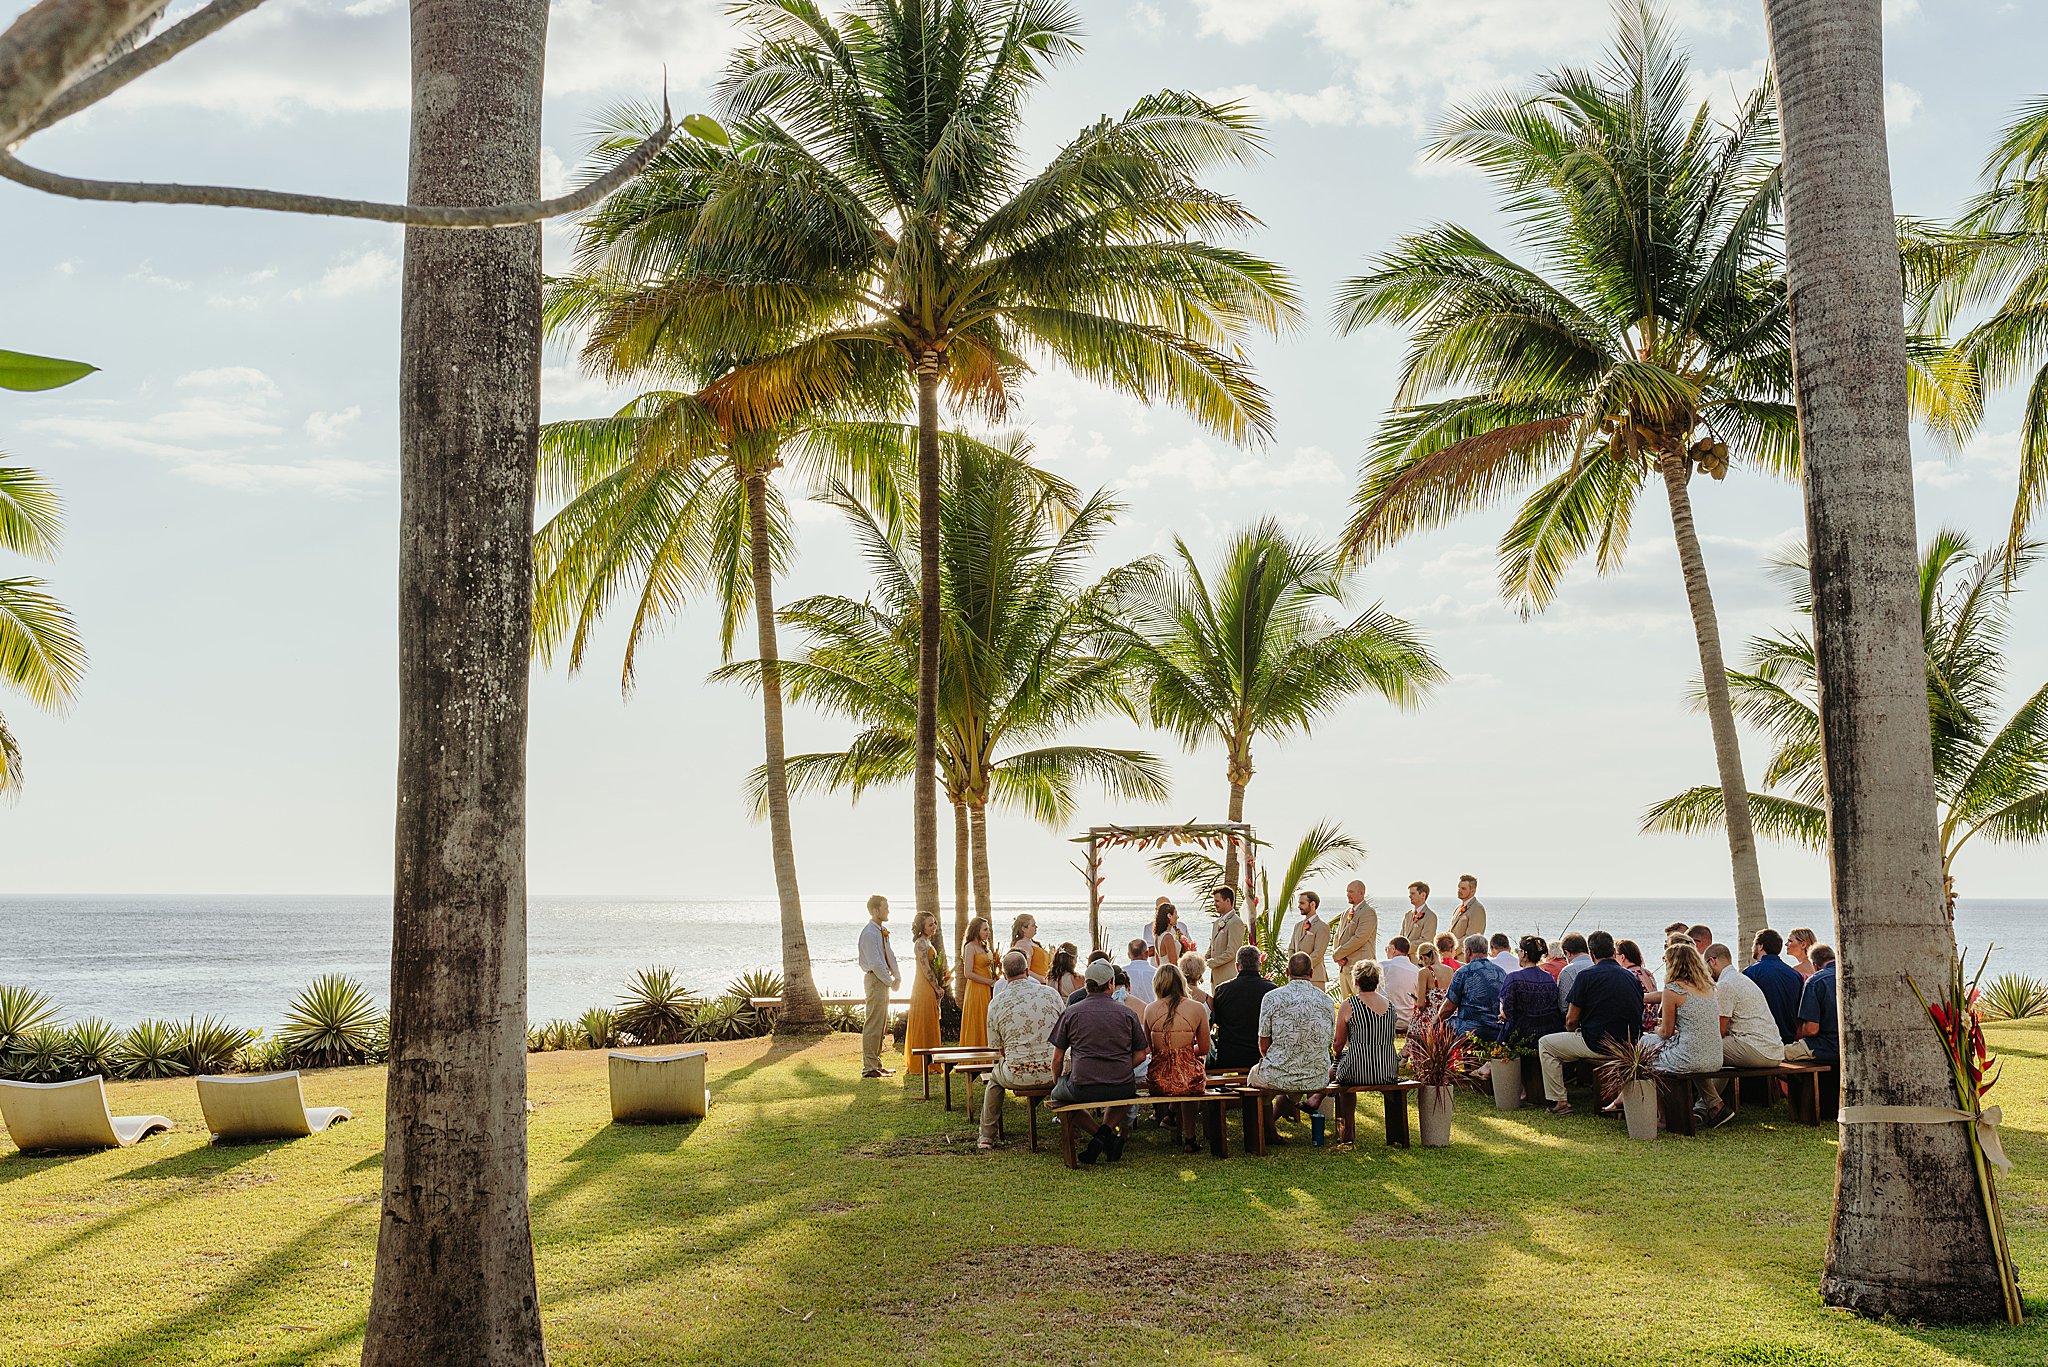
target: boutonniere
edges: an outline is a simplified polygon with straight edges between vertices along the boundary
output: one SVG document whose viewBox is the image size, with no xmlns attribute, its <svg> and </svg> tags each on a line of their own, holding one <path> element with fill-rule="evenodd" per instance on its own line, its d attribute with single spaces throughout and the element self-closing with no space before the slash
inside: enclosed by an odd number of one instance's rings
<svg viewBox="0 0 2048 1367">
<path fill-rule="evenodd" d="M 881 934 L 885 937 L 889 936 L 891 932 L 886 926 L 879 928 Z"/>
</svg>

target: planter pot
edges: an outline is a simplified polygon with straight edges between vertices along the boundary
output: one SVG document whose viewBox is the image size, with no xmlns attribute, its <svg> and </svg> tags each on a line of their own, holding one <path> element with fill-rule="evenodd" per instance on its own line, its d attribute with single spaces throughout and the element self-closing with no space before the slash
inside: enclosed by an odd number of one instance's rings
<svg viewBox="0 0 2048 1367">
<path fill-rule="evenodd" d="M 1453 1088 L 1449 1086 L 1425 1086 L 1418 1091 L 1417 1098 L 1422 1147 L 1445 1147 L 1449 1146 L 1453 1107 Z"/>
<path fill-rule="evenodd" d="M 1496 1108 L 1502 1111 L 1512 1111 L 1520 1108 L 1523 1100 L 1522 1059 L 1518 1058 L 1494 1059 L 1490 1064 L 1490 1077 Z"/>
<path fill-rule="evenodd" d="M 1634 1140 L 1654 1140 L 1658 1133 L 1658 1106 L 1657 1085 L 1654 1080 L 1646 1079 L 1625 1084 L 1623 1088 L 1623 1108 L 1629 1137 Z"/>
</svg>

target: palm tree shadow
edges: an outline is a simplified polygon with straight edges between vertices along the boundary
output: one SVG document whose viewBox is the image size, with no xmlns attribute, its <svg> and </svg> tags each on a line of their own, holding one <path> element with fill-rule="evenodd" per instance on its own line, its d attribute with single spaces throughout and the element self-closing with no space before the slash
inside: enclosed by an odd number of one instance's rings
<svg viewBox="0 0 2048 1367">
<path fill-rule="evenodd" d="M 180 1152 L 169 1153 L 147 1164 L 115 1174 L 116 1181 L 148 1181 L 169 1178 L 204 1178 L 218 1175 L 264 1157 L 298 1141 L 279 1140 L 226 1145 L 210 1143 Z"/>
</svg>

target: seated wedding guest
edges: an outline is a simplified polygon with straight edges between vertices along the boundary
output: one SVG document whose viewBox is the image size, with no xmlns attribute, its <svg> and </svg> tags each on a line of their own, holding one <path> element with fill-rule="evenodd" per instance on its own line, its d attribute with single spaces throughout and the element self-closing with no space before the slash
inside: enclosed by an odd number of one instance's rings
<svg viewBox="0 0 2048 1367">
<path fill-rule="evenodd" d="M 1387 942 L 1385 959 L 1381 965 L 1382 992 L 1394 1002 L 1398 1027 L 1405 1031 L 1411 1021 L 1420 971 L 1412 957 L 1412 944 L 1406 936 L 1397 935 Z"/>
<path fill-rule="evenodd" d="M 1129 992 L 1139 1003 L 1149 1005 L 1154 999 L 1152 983 L 1156 969 L 1151 960 L 1151 952 L 1143 940 L 1133 939 L 1127 947 L 1129 961 L 1124 967 L 1129 979 Z"/>
<path fill-rule="evenodd" d="M 1645 998 L 1643 1029 L 1645 1033 L 1655 1032 L 1661 1019 L 1662 999 L 1655 976 L 1647 969 L 1643 953 L 1634 940 L 1625 939 L 1616 942 L 1616 955 L 1618 960 L 1635 975 L 1644 990 Z"/>
<path fill-rule="evenodd" d="M 1330 1081 L 1339 1086 L 1377 1086 L 1395 1081 L 1398 1075 L 1399 1060 L 1395 1042 L 1397 1015 L 1394 1003 L 1380 991 L 1380 964 L 1366 959 L 1357 964 L 1352 974 L 1353 993 L 1338 1010 L 1332 1047 L 1338 1056 L 1330 1071 Z"/>
<path fill-rule="evenodd" d="M 1014 918 L 1010 948 L 1026 954 L 1030 967 L 1030 975 L 1039 982 L 1047 982 L 1050 968 L 1050 952 L 1036 940 L 1037 924 L 1032 914 L 1024 913 Z"/>
<path fill-rule="evenodd" d="M 1486 954 L 1485 937 L 1475 934 L 1466 936 L 1464 943 L 1465 960 L 1451 979 L 1440 1016 L 1448 1019 L 1459 1034 L 1490 1043 L 1498 1037 L 1500 1014 L 1500 994 L 1506 975 Z"/>
<path fill-rule="evenodd" d="M 1690 940 L 1673 943 L 1666 948 L 1664 993 L 1658 1037 L 1661 1042 L 1653 1064 L 1658 1072 L 1677 1074 L 1715 1072 L 1724 1066 L 1721 1016 L 1711 972 L 1699 951 Z"/>
<path fill-rule="evenodd" d="M 1518 971 L 1521 965 L 1510 937 L 1504 933 L 1494 932 L 1490 938 L 1490 956 L 1493 962 L 1502 969 L 1504 974 Z"/>
<path fill-rule="evenodd" d="M 1188 998 L 1202 1006 L 1206 1015 L 1211 999 L 1210 994 L 1202 988 L 1202 983 L 1206 973 L 1206 962 L 1198 951 L 1190 950 L 1181 956 L 1178 966 L 1186 986 Z"/>
<path fill-rule="evenodd" d="M 1817 943 L 1817 937 L 1814 931 L 1808 928 L 1794 928 L 1786 938 L 1785 948 L 1792 958 L 1792 967 L 1805 979 L 1817 971 L 1818 965 L 1811 959 L 1811 950 Z"/>
<path fill-rule="evenodd" d="M 1156 1000 L 1145 1010 L 1145 1024 L 1151 1051 L 1147 1065 L 1147 1083 L 1152 1094 L 1166 1096 L 1200 1095 L 1207 1090 L 1205 1063 L 1211 1044 L 1211 1028 L 1206 1012 L 1187 998 L 1185 984 L 1177 965 L 1169 962 L 1158 965 L 1154 981 Z M 1195 1116 L 1190 1106 L 1176 1106 L 1183 1149 L 1191 1154 L 1202 1147 L 1195 1137 Z"/>
<path fill-rule="evenodd" d="M 1259 952 L 1255 946 L 1245 945 L 1237 951 L 1234 976 L 1213 989 L 1210 1010 L 1213 1033 L 1213 1066 L 1219 1069 L 1248 1068 L 1259 1059 L 1258 1034 L 1260 1004 L 1265 996 L 1278 986 L 1259 973 Z"/>
<path fill-rule="evenodd" d="M 1328 1115 L 1329 1100 L 1321 1093 L 1330 1076 L 1335 1023 L 1328 994 L 1311 980 L 1313 966 L 1307 954 L 1298 952 L 1287 960 L 1288 983 L 1263 996 L 1259 1007 L 1258 1032 L 1259 1061 L 1249 1070 L 1249 1085 L 1289 1094 L 1317 1094 L 1311 1109 L 1316 1111 L 1315 1142 L 1323 1141 L 1321 1118 Z M 1276 1140 L 1278 1135 L 1269 1129 L 1268 1141 Z"/>
<path fill-rule="evenodd" d="M 1504 979 L 1501 997 L 1501 1038 L 1522 1047 L 1534 1049 L 1542 1036 L 1565 1030 L 1563 1010 L 1555 978 L 1541 966 L 1549 953 L 1549 946 L 1540 936 L 1528 935 L 1521 939 L 1517 971 Z"/>
<path fill-rule="evenodd" d="M 1786 1047 L 1786 1058 L 1839 1064 L 1840 1055 L 1837 974 L 1834 954 L 1830 946 L 1815 944 L 1808 953 L 1814 973 L 1805 980 L 1799 1010 L 1799 1039 Z"/>
<path fill-rule="evenodd" d="M 1695 950 L 1701 957 L 1703 963 L 1706 951 L 1713 942 L 1713 932 L 1706 924 L 1695 924 L 1688 927 L 1687 934 L 1694 946 Z"/>
<path fill-rule="evenodd" d="M 1078 946 L 1071 942 L 1065 942 L 1060 945 L 1053 955 L 1048 976 L 1049 983 L 1062 998 L 1068 997 L 1075 992 L 1083 990 L 1084 986 L 1080 970 Z"/>
<path fill-rule="evenodd" d="M 1767 1067 L 1783 1062 L 1784 1048 L 1774 1016 L 1760 987 L 1733 966 L 1732 950 L 1717 943 L 1709 948 L 1706 965 L 1714 977 L 1715 994 L 1721 1017 L 1722 1045 L 1725 1067 Z M 1709 1127 L 1717 1127 L 1733 1117 L 1733 1108 L 1725 1104 L 1722 1083 L 1710 1081 L 1701 1084 L 1702 1097 L 1696 1107 Z"/>
<path fill-rule="evenodd" d="M 1604 1047 L 1610 1040 L 1633 1041 L 1641 1036 L 1642 990 L 1638 979 L 1615 960 L 1615 942 L 1609 931 L 1598 930 L 1581 942 L 1582 950 L 1589 953 L 1589 962 L 1581 966 L 1564 998 L 1566 1009 L 1565 1030 L 1543 1036 L 1538 1045 L 1546 1097 L 1555 1115 L 1571 1114 L 1564 1078 L 1564 1065 L 1568 1060 L 1602 1060 Z"/>
<path fill-rule="evenodd" d="M 1428 1025 L 1438 1019 L 1455 971 L 1442 963 L 1440 953 L 1434 944 L 1422 944 L 1415 951 L 1417 974 L 1410 1019 L 1412 1024 Z"/>
<path fill-rule="evenodd" d="M 1781 1042 L 1788 1045 L 1799 1039 L 1799 1006 L 1806 979 L 1781 957 L 1785 942 L 1776 930 L 1767 929 L 1757 932 L 1752 945 L 1752 962 L 1743 971 L 1761 990 L 1777 1025 Z"/>
<path fill-rule="evenodd" d="M 1454 971 L 1462 965 L 1462 960 L 1458 957 L 1459 940 L 1448 932 L 1436 936 L 1435 944 L 1440 964 Z"/>
<path fill-rule="evenodd" d="M 1005 989 L 994 995 L 989 1006 L 987 1045 L 997 1055 L 990 1086 L 984 1092 L 977 1149 L 991 1150 L 1005 1090 L 1049 1088 L 1055 1080 L 1051 1036 L 1065 1006 L 1055 989 L 1029 978 L 1027 957 L 1018 951 L 1009 951 L 1002 960 Z"/>
<path fill-rule="evenodd" d="M 1548 946 L 1546 954 L 1540 965 L 1547 974 L 1555 981 L 1560 978 L 1562 972 L 1568 961 L 1560 944 L 1553 944 Z"/>
<path fill-rule="evenodd" d="M 1117 971 L 1107 959 L 1090 962 L 1085 972 L 1084 1000 L 1063 1010 L 1048 1036 L 1054 1050 L 1051 1066 L 1058 1078 L 1049 1097 L 1053 1106 L 1097 1101 L 1137 1099 L 1137 1066 L 1145 1061 L 1150 1048 L 1143 1025 L 1135 1013 L 1109 996 Z M 1090 1112 L 1075 1112 L 1072 1116 L 1090 1140 L 1078 1159 L 1090 1165 L 1106 1155 L 1111 1162 L 1120 1161 L 1124 1148 L 1124 1129 L 1130 1114 L 1129 1105 L 1110 1108 L 1099 1126 Z M 1062 1072 L 1063 1065 L 1070 1061 L 1072 1069 Z"/>
<path fill-rule="evenodd" d="M 1561 948 L 1566 960 L 1557 975 L 1561 998 L 1568 1002 L 1570 992 L 1579 973 L 1590 967 L 1594 960 L 1588 951 L 1588 938 L 1577 933 L 1568 933 L 1562 939 Z"/>
<path fill-rule="evenodd" d="M 1089 955 L 1087 963 L 1091 965 L 1097 962 L 1114 963 L 1108 951 L 1100 950 L 1092 950 Z M 1087 994 L 1084 979 L 1084 985 L 1073 993 L 1069 994 L 1067 999 L 1070 1006 L 1085 998 Z"/>
</svg>

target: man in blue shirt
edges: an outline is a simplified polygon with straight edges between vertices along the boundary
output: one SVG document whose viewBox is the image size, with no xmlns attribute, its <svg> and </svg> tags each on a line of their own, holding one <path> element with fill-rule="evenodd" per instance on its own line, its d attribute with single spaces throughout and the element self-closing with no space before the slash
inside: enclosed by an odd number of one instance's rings
<svg viewBox="0 0 2048 1367">
<path fill-rule="evenodd" d="M 1789 1045 L 1798 1039 L 1799 1008 L 1805 982 L 1800 972 L 1782 959 L 1783 939 L 1776 930 L 1764 929 L 1756 935 L 1753 945 L 1753 963 L 1742 972 L 1761 989 L 1777 1026 L 1782 1042 Z"/>
<path fill-rule="evenodd" d="M 1805 983 L 1799 1007 L 1799 1040 L 1787 1048 L 1786 1059 L 1807 1058 L 1832 1064 L 1839 1063 L 1839 1020 L 1835 957 L 1831 947 L 1817 944 L 1809 953 L 1809 961 L 1816 966 L 1816 971 Z"/>
<path fill-rule="evenodd" d="M 1543 1036 L 1538 1045 L 1546 1096 L 1555 1115 L 1571 1114 L 1564 1079 L 1564 1063 L 1576 1059 L 1596 1060 L 1604 1057 L 1604 1046 L 1611 1040 L 1632 1041 L 1640 1037 L 1645 992 L 1635 974 L 1615 960 L 1615 938 L 1606 930 L 1597 930 L 1586 940 L 1593 962 L 1576 975 L 1566 999 L 1566 1031 Z"/>
<path fill-rule="evenodd" d="M 1453 976 L 1438 1020 L 1450 1018 L 1458 1034 L 1492 1042 L 1498 1038 L 1501 993 L 1505 979 L 1505 973 L 1487 957 L 1488 944 L 1484 936 L 1474 934 L 1464 938 L 1465 961 Z"/>
</svg>

